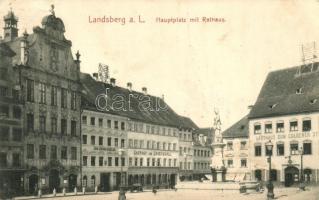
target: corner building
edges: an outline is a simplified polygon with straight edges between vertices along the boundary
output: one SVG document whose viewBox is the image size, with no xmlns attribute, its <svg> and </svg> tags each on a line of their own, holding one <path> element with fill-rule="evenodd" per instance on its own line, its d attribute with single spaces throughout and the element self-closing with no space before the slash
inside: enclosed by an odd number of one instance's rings
<svg viewBox="0 0 319 200">
<path fill-rule="evenodd" d="M 319 179 L 319 162 L 315 162 L 319 160 L 319 136 L 318 132 L 319 128 L 318 119 L 319 115 L 318 92 L 319 78 L 318 63 L 304 65 L 280 70 L 269 73 L 256 102 L 249 115 L 249 128 L 250 150 L 251 163 L 250 167 L 254 179 L 265 181 L 270 178 L 275 182 L 290 186 L 299 183 L 302 175 L 305 183 L 318 183 Z M 269 177 L 268 164 L 267 159 L 268 155 L 272 155 L 271 177 Z M 274 146 L 272 151 L 267 151 L 265 145 L 270 140 Z M 303 157 L 303 167 L 301 164 L 301 154 Z"/>
</svg>

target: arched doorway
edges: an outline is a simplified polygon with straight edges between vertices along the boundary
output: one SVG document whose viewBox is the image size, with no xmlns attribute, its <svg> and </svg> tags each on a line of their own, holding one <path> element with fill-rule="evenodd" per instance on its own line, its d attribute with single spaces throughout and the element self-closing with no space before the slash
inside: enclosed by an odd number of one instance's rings
<svg viewBox="0 0 319 200">
<path fill-rule="evenodd" d="M 30 177 L 29 175 L 29 193 L 31 194 L 35 194 L 38 192 L 36 191 L 38 187 L 38 180 L 39 182 L 38 177 L 38 176 L 34 174 L 33 173 Z"/>
<path fill-rule="evenodd" d="M 84 187 L 87 187 L 87 178 L 86 174 L 83 178 L 82 183 Z"/>
<path fill-rule="evenodd" d="M 96 180 L 95 175 L 92 175 L 91 178 L 91 187 L 94 188 L 95 188 Z"/>
<path fill-rule="evenodd" d="M 146 180 L 146 184 L 149 185 L 151 184 L 151 175 L 149 174 L 145 177 L 147 177 Z"/>
<path fill-rule="evenodd" d="M 285 186 L 288 187 L 292 186 L 295 183 L 299 181 L 299 172 L 298 168 L 297 168 L 293 166 L 288 166 L 290 167 L 285 168 Z"/>
<path fill-rule="evenodd" d="M 133 183 L 133 175 L 129 175 L 128 178 L 128 185 L 132 185 Z"/>
<path fill-rule="evenodd" d="M 73 191 L 74 189 L 77 185 L 77 175 L 71 174 L 70 174 L 68 178 L 69 187 L 69 191 Z"/>
<path fill-rule="evenodd" d="M 55 187 L 56 190 L 58 190 L 60 186 L 60 180 L 59 171 L 54 169 L 53 169 L 51 171 L 50 169 L 49 176 L 49 187 L 51 193 Z"/>
<path fill-rule="evenodd" d="M 260 169 L 256 169 L 258 170 L 255 170 L 255 178 L 258 180 L 256 181 L 261 181 L 262 179 L 262 171 Z"/>
</svg>

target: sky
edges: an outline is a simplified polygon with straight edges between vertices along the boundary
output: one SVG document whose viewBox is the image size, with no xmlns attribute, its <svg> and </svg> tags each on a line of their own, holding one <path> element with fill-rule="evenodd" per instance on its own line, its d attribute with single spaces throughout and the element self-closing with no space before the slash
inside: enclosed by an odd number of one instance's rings
<svg viewBox="0 0 319 200">
<path fill-rule="evenodd" d="M 319 22 L 318 17 L 319 1 L 314 0 L 304 1 L 283 0 L 279 1 L 258 1 L 248 0 L 212 1 L 200 0 L 196 1 L 178 0 L 172 1 L 138 0 L 134 1 L 96 0 L 87 1 L 83 0 L 0 0 L 0 15 L 4 16 L 11 8 L 19 18 L 18 26 L 21 34 L 26 29 L 28 33 L 32 33 L 32 27 L 41 25 L 42 18 L 50 13 L 50 5 L 55 4 L 55 15 L 63 20 L 66 29 L 65 37 L 72 41 L 72 50 L 74 54 L 79 49 L 81 56 L 81 71 L 87 73 L 97 72 L 99 62 L 110 66 L 110 76 L 116 78 L 117 84 L 126 88 L 126 82 L 132 82 L 134 90 L 141 91 L 141 87 L 147 87 L 148 93 L 160 97 L 164 95 L 165 100 L 178 114 L 190 117 L 199 127 L 208 127 L 213 126 L 214 108 L 218 108 L 224 130 L 250 112 L 248 106 L 254 104 L 267 75 L 271 71 L 294 66 L 301 64 L 301 45 L 310 43 L 318 40 L 319 32 Z M 119 23 L 90 23 L 90 19 L 104 16 L 108 18 L 124 17 L 127 22 L 123 25 Z M 189 18 L 202 17 L 224 18 L 225 22 L 189 22 Z M 188 21 L 182 23 L 156 23 L 156 18 L 184 18 Z M 140 24 L 137 20 L 139 16 L 145 22 Z M 129 23 L 130 16 L 134 18 L 135 23 Z M 0 27 L 5 26 L 0 19 Z"/>
</svg>

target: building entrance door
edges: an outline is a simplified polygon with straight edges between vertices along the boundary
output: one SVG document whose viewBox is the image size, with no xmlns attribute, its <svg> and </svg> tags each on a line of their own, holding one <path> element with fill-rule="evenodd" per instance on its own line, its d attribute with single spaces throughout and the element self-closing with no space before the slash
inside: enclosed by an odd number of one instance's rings
<svg viewBox="0 0 319 200">
<path fill-rule="evenodd" d="M 59 191 L 60 183 L 59 171 L 54 169 L 52 170 L 50 170 L 49 177 L 49 187 L 51 193 L 55 187 L 56 191 Z"/>
<path fill-rule="evenodd" d="M 285 169 L 285 186 L 288 187 L 292 186 L 295 183 L 299 181 L 299 172 L 298 168 L 294 167 L 295 166 L 290 166 Z"/>
<path fill-rule="evenodd" d="M 68 179 L 70 180 L 68 180 L 69 186 L 69 191 L 74 191 L 74 189 L 77 185 L 77 176 L 73 174 L 70 174 Z"/>
<path fill-rule="evenodd" d="M 100 176 L 100 182 L 101 190 L 102 192 L 106 192 L 111 190 L 110 187 L 110 173 L 101 173 Z"/>
<path fill-rule="evenodd" d="M 34 174 L 30 176 L 29 179 L 29 193 L 32 194 L 37 194 L 37 191 L 36 191 L 38 188 L 38 183 L 39 179 L 38 181 L 38 176 Z"/>
</svg>

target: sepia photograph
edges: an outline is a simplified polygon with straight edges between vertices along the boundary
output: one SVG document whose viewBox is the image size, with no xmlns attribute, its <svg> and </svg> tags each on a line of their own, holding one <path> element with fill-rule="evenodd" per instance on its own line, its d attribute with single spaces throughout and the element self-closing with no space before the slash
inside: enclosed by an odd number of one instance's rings
<svg viewBox="0 0 319 200">
<path fill-rule="evenodd" d="M 230 0 L 90 0 L 0 0 L 0 199 L 9 200 L 49 199 L 56 200 L 168 200 L 226 200 L 230 199 L 247 200 L 319 200 L 319 17 L 319 0 L 280 0 L 276 1 Z"/>
</svg>

